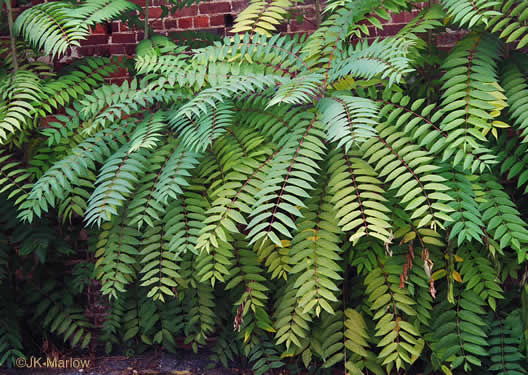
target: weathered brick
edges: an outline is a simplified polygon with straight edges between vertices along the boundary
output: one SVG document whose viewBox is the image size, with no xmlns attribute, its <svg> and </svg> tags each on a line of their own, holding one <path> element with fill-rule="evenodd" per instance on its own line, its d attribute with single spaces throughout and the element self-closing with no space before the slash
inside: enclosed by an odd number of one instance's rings
<svg viewBox="0 0 528 375">
<path fill-rule="evenodd" d="M 241 0 L 243 1 L 233 1 L 231 2 L 232 12 L 237 13 L 241 12 L 242 10 L 246 8 L 249 2 L 245 0 Z"/>
<path fill-rule="evenodd" d="M 386 24 L 383 26 L 383 30 L 377 30 L 377 35 L 380 36 L 390 36 L 394 35 L 400 31 L 405 25 L 406 24 Z"/>
<path fill-rule="evenodd" d="M 160 7 L 150 7 L 149 10 L 149 19 L 160 18 L 162 14 L 162 8 Z"/>
<path fill-rule="evenodd" d="M 81 46 L 94 45 L 103 45 L 108 43 L 109 36 L 105 34 L 94 34 L 87 36 L 86 40 L 81 40 Z"/>
<path fill-rule="evenodd" d="M 125 45 L 125 54 L 129 56 L 134 56 L 136 53 L 136 46 L 135 44 L 133 45 Z"/>
<path fill-rule="evenodd" d="M 368 36 L 371 37 L 373 37 L 379 35 L 380 32 L 382 32 L 382 30 L 374 26 L 371 25 L 367 27 L 369 32 Z"/>
<path fill-rule="evenodd" d="M 199 5 L 199 10 L 200 14 L 216 14 L 227 13 L 231 12 L 231 4 L 228 2 L 224 2 L 208 1 L 210 2 L 203 3 Z"/>
<path fill-rule="evenodd" d="M 198 13 L 198 7 L 195 5 L 191 5 L 193 6 L 188 7 L 175 11 L 173 15 L 170 17 L 174 18 L 187 17 L 196 16 Z"/>
<path fill-rule="evenodd" d="M 95 28 L 95 30 L 91 31 L 95 34 L 105 34 L 106 32 L 105 27 L 101 24 L 97 24 Z"/>
<path fill-rule="evenodd" d="M 285 23 L 281 24 L 276 26 L 277 30 L 278 31 L 282 33 L 286 33 L 288 30 L 288 25 Z"/>
<path fill-rule="evenodd" d="M 121 55 L 125 54 L 125 50 L 124 45 L 114 44 L 109 46 L 109 52 L 113 55 Z"/>
<path fill-rule="evenodd" d="M 177 28 L 178 26 L 178 20 L 174 19 L 168 19 L 164 20 L 164 29 L 168 30 Z"/>
<path fill-rule="evenodd" d="M 310 7 L 304 7 L 303 9 L 303 13 L 304 17 L 310 18 L 314 18 L 316 17 L 316 13 L 314 8 Z"/>
<path fill-rule="evenodd" d="M 164 28 L 163 23 L 161 20 L 154 20 L 156 21 L 151 21 L 150 24 L 151 27 L 156 30 L 162 30 Z"/>
<path fill-rule="evenodd" d="M 112 45 L 106 44 L 104 45 L 98 45 L 93 47 L 93 55 L 98 56 L 109 56 L 112 54 L 110 50 L 110 46 Z"/>
<path fill-rule="evenodd" d="M 198 16 L 194 17 L 194 27 L 197 28 L 204 28 L 209 27 L 209 17 L 207 16 Z"/>
<path fill-rule="evenodd" d="M 91 56 L 93 54 L 93 50 L 94 48 L 90 46 L 82 46 L 81 48 L 80 46 L 79 52 L 81 56 Z"/>
<path fill-rule="evenodd" d="M 116 33 L 112 34 L 112 43 L 118 43 L 122 44 L 129 43 L 136 43 L 136 33 Z"/>
<path fill-rule="evenodd" d="M 300 24 L 294 20 L 290 22 L 289 27 L 289 31 L 292 32 L 311 31 L 315 30 L 315 24 L 310 23 L 305 20 L 304 22 Z"/>
<path fill-rule="evenodd" d="M 406 22 L 405 20 L 406 16 L 406 12 L 402 12 L 397 14 L 392 15 L 392 23 L 402 23 Z"/>
<path fill-rule="evenodd" d="M 188 29 L 193 27 L 193 19 L 192 17 L 188 17 L 186 18 L 182 18 L 178 19 L 178 28 L 183 29 Z"/>
<path fill-rule="evenodd" d="M 224 25 L 225 21 L 224 15 L 218 15 L 214 16 L 211 16 L 210 19 L 210 26 L 220 26 Z"/>
</svg>

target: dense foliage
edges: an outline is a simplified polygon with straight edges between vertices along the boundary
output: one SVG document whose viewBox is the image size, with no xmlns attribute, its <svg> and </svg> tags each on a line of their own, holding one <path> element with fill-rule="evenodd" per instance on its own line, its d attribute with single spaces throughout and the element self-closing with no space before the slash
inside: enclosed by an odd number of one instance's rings
<svg viewBox="0 0 528 375">
<path fill-rule="evenodd" d="M 155 35 L 139 44 L 134 62 L 89 56 L 58 70 L 36 59 L 40 54 L 61 57 L 87 35 L 92 25 L 126 15 L 136 7 L 127 1 L 86 0 L 77 2 L 50 2 L 29 8 L 10 26 L 13 44 L 0 51 L 6 60 L 0 72 L 0 137 L 3 143 L 0 159 L 2 240 L 0 250 L 0 363 L 11 364 L 16 357 L 35 349 L 27 338 L 41 331 L 44 342 L 66 342 L 80 349 L 103 342 L 107 351 L 139 352 L 153 345 L 174 351 L 180 336 L 197 351 L 214 337 L 213 359 L 226 365 L 232 360 L 245 358 L 257 375 L 281 366 L 312 371 L 345 367 L 349 374 L 392 372 L 526 374 L 528 291 L 525 286 L 528 230 L 523 204 L 528 187 L 528 58 L 522 49 L 528 42 L 528 3 L 524 1 L 443 0 L 426 8 L 394 37 L 368 40 L 371 27 L 382 28 L 380 20 L 417 6 L 413 0 L 329 0 L 317 31 L 307 37 L 278 35 L 275 27 L 289 17 L 290 0 L 253 0 L 235 21 L 234 35 L 218 40 L 207 38 L 196 48 L 190 32 L 173 38 Z M 85 314 L 85 290 L 92 278 L 100 281 L 101 304 L 109 306 L 103 328 L 97 331 Z M 449 52 L 435 48 L 435 36 L 448 29 L 468 30 Z M 103 83 L 120 66 L 128 66 L 132 77 L 119 86 Z"/>
</svg>

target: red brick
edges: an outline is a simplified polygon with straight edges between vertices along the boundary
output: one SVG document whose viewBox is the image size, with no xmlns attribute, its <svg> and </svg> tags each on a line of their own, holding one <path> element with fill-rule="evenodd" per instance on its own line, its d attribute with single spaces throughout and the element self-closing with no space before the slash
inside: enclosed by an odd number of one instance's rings
<svg viewBox="0 0 528 375">
<path fill-rule="evenodd" d="M 295 21 L 291 21 L 290 24 L 289 31 L 291 32 L 308 31 L 312 31 L 315 29 L 315 25 L 306 21 L 300 24 Z"/>
<path fill-rule="evenodd" d="M 232 7 L 232 12 L 237 13 L 238 13 L 245 9 L 247 6 L 249 2 L 244 0 L 240 1 L 232 1 L 231 5 Z"/>
<path fill-rule="evenodd" d="M 209 17 L 207 16 L 196 16 L 198 17 L 194 17 L 194 27 L 196 28 L 200 28 L 209 27 Z"/>
<path fill-rule="evenodd" d="M 160 18 L 162 14 L 162 8 L 160 7 L 150 7 L 149 10 L 149 19 L 158 18 Z"/>
<path fill-rule="evenodd" d="M 142 6 L 144 7 L 146 2 L 145 0 L 131 0 L 131 2 L 137 5 Z"/>
<path fill-rule="evenodd" d="M 196 16 L 198 13 L 198 7 L 195 5 L 191 5 L 193 6 L 188 7 L 175 11 L 173 15 L 172 14 L 172 18 L 176 18 L 187 17 Z"/>
<path fill-rule="evenodd" d="M 276 25 L 276 27 L 278 32 L 282 33 L 286 33 L 288 28 L 288 25 L 286 23 L 282 23 L 284 24 Z"/>
<path fill-rule="evenodd" d="M 84 46 L 79 49 L 79 51 L 81 56 L 89 56 L 93 55 L 93 52 L 94 48 L 92 47 L 88 47 Z"/>
<path fill-rule="evenodd" d="M 183 29 L 188 29 L 193 27 L 193 18 L 189 17 L 187 18 L 182 18 L 178 19 L 178 28 Z"/>
<path fill-rule="evenodd" d="M 103 45 L 108 43 L 108 35 L 102 34 L 96 34 L 98 35 L 92 34 L 94 35 L 88 35 L 86 39 L 81 41 L 81 45 L 83 46 L 90 45 Z"/>
<path fill-rule="evenodd" d="M 158 30 L 162 30 L 163 28 L 163 22 L 160 20 L 156 20 L 151 22 L 150 21 L 150 25 L 153 29 Z"/>
<path fill-rule="evenodd" d="M 116 33 L 112 34 L 112 43 L 121 43 L 119 44 L 126 43 L 136 43 L 136 34 L 134 33 L 126 33 L 128 34 L 122 33 Z"/>
<path fill-rule="evenodd" d="M 407 23 L 413 20 L 417 14 L 413 14 L 409 12 L 403 12 L 404 20 L 405 23 Z"/>
<path fill-rule="evenodd" d="M 378 36 L 392 36 L 399 32 L 405 25 L 406 24 L 384 24 L 383 26 L 383 30 L 378 30 L 377 33 Z"/>
<path fill-rule="evenodd" d="M 110 54 L 110 45 L 107 44 L 103 45 L 93 46 L 93 54 L 96 56 L 109 56 Z"/>
<path fill-rule="evenodd" d="M 112 27 L 111 29 L 113 33 L 115 32 L 119 32 L 120 30 L 120 26 L 122 27 L 126 27 L 127 26 L 121 25 L 121 22 L 114 22 L 112 23 Z M 124 31 L 126 30 L 122 30 L 120 31 Z"/>
<path fill-rule="evenodd" d="M 178 21 L 174 19 L 168 19 L 164 20 L 164 28 L 167 29 L 174 29 L 178 27 Z"/>
<path fill-rule="evenodd" d="M 406 22 L 406 12 L 402 12 L 397 14 L 392 15 L 392 23 L 402 23 Z"/>
<path fill-rule="evenodd" d="M 136 45 L 125 45 L 125 54 L 126 54 L 130 56 L 134 56 L 136 53 Z"/>
<path fill-rule="evenodd" d="M 125 49 L 123 45 L 110 45 L 109 47 L 109 51 L 111 55 L 121 55 L 125 54 Z"/>
<path fill-rule="evenodd" d="M 315 18 L 316 16 L 315 9 L 311 7 L 308 7 L 303 9 L 303 13 L 304 17 L 311 18 Z"/>
<path fill-rule="evenodd" d="M 199 8 L 200 14 L 212 14 L 227 13 L 231 12 L 231 4 L 227 2 L 214 2 L 210 1 L 206 3 L 204 3 L 199 5 Z"/>
<path fill-rule="evenodd" d="M 223 15 L 218 15 L 214 16 L 211 16 L 210 19 L 210 25 L 213 26 L 223 26 L 225 21 Z"/>
<path fill-rule="evenodd" d="M 103 25 L 99 24 L 97 24 L 95 28 L 95 30 L 93 30 L 93 33 L 98 34 L 105 34 L 106 32 L 106 31 Z"/>
</svg>

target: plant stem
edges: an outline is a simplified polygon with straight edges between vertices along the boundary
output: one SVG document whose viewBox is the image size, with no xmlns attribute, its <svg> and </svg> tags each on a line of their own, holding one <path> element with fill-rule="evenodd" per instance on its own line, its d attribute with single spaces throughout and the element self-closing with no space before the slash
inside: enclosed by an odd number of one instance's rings
<svg viewBox="0 0 528 375">
<path fill-rule="evenodd" d="M 319 27 L 321 22 L 321 11 L 320 0 L 315 0 L 315 5 L 316 27 Z"/>
<path fill-rule="evenodd" d="M 428 30 L 427 35 L 427 46 L 430 53 L 432 53 L 432 31 L 430 30 Z M 433 0 L 429 0 L 428 5 L 429 8 L 431 8 L 434 2 Z"/>
<path fill-rule="evenodd" d="M 146 0 L 145 4 L 144 23 L 144 40 L 149 39 L 149 14 L 150 0 Z"/>
<path fill-rule="evenodd" d="M 13 66 L 15 73 L 18 69 L 18 64 L 16 52 L 16 41 L 13 29 L 13 18 L 12 11 L 11 0 L 7 0 L 5 1 L 7 8 L 8 25 L 9 29 L 10 43 L 12 58 Z"/>
</svg>

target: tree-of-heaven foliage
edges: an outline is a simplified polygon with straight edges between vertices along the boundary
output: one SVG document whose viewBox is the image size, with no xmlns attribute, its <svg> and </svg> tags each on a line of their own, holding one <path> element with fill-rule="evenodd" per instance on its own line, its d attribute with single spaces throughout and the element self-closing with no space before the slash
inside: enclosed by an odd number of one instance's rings
<svg viewBox="0 0 528 375">
<path fill-rule="evenodd" d="M 281 367 L 292 371 L 344 371 L 348 374 L 479 374 L 518 375 L 527 374 L 528 302 L 527 270 L 528 230 L 528 53 L 528 1 L 443 0 L 427 4 L 410 0 L 330 0 L 325 3 L 319 27 L 309 35 L 281 35 L 277 30 L 298 3 L 288 0 L 252 0 L 236 19 L 232 34 L 222 39 L 195 31 L 168 36 L 154 34 L 139 43 L 135 59 L 85 57 L 57 70 L 51 63 L 81 43 L 94 25 L 120 18 L 138 21 L 137 6 L 125 0 L 63 0 L 31 6 L 15 19 L 8 13 L 10 39 L 1 42 L 0 97 L 0 224 L 0 366 L 37 349 L 31 336 L 39 332 L 43 341 L 84 349 L 102 343 L 107 352 L 141 352 L 153 346 L 176 352 L 181 338 L 196 351 L 209 346 L 214 361 L 225 365 L 242 360 L 260 375 Z M 369 36 L 394 14 L 418 8 L 423 10 L 394 36 L 376 39 Z M 86 315 L 86 288 L 98 279 L 101 303 L 107 307 L 104 325 L 98 329 Z M 464 34 L 449 50 L 436 48 L 436 35 L 457 29 Z M 127 68 L 131 77 L 120 85 L 104 83 L 119 68 Z M 174 11 L 200 1 L 169 1 Z"/>
</svg>

